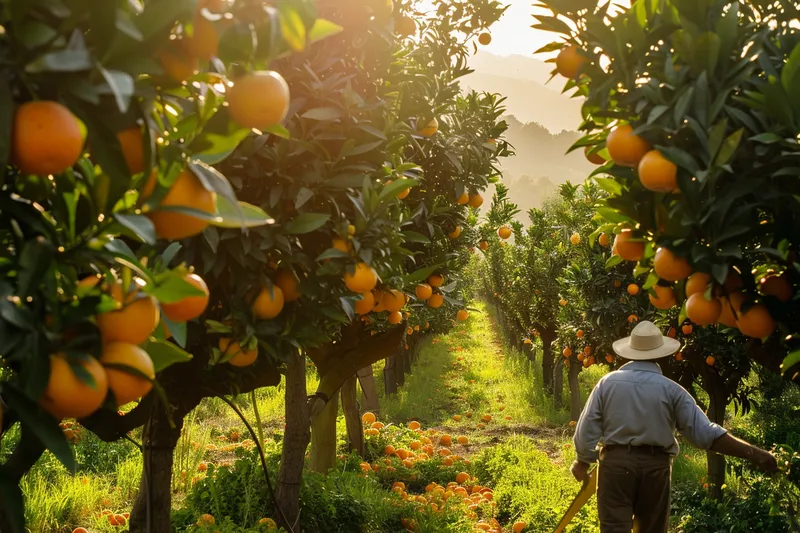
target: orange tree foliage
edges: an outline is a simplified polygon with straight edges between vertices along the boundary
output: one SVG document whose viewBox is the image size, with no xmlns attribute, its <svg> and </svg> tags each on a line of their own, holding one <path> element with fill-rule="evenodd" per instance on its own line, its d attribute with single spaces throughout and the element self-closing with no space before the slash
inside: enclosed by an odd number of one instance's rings
<svg viewBox="0 0 800 533">
<path fill-rule="evenodd" d="M 610 194 L 598 211 L 606 222 L 599 230 L 629 236 L 643 245 L 642 253 L 619 253 L 637 262 L 636 275 L 647 276 L 643 287 L 665 304 L 681 306 L 681 318 L 694 313 L 697 320 L 747 338 L 747 355 L 775 371 L 783 360 L 783 371 L 793 379 L 800 353 L 796 351 L 797 311 L 794 299 L 797 277 L 795 220 L 799 211 L 793 197 L 798 175 L 791 160 L 796 157 L 799 108 L 797 66 L 800 61 L 800 45 L 788 22 L 797 17 L 797 6 L 788 3 L 758 4 L 670 1 L 653 4 L 638 2 L 629 9 L 610 9 L 610 3 L 543 1 L 539 7 L 552 10 L 553 16 L 538 16 L 537 27 L 561 33 L 563 40 L 544 47 L 541 51 L 559 51 L 560 62 L 577 67 L 573 71 L 557 62 L 556 71 L 570 78 L 565 86 L 584 97 L 582 130 L 587 133 L 575 147 L 589 147 L 589 153 L 601 157 L 598 183 Z M 706 273 L 710 281 L 691 305 L 686 306 L 686 273 Z M 656 250 L 666 250 L 658 262 Z"/>
</svg>

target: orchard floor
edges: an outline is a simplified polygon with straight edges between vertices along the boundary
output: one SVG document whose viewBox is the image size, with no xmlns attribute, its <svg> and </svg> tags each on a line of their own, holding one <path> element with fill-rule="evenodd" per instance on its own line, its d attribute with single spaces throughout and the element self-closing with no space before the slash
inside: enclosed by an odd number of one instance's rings
<svg viewBox="0 0 800 533">
<path fill-rule="evenodd" d="M 524 355 L 505 348 L 491 309 L 480 303 L 467 322 L 458 324 L 450 334 L 427 339 L 403 387 L 394 395 L 380 398 L 379 422 L 385 426 L 367 439 L 366 459 L 342 456 L 327 480 L 308 474 L 309 500 L 303 502 L 307 531 L 389 533 L 411 529 L 425 533 L 470 533 L 484 530 L 510 532 L 515 521 L 525 521 L 529 533 L 551 532 L 579 487 L 567 470 L 574 458 L 568 412 L 554 409 L 552 399 L 543 394 L 539 366 Z M 207 401 L 190 416 L 176 454 L 173 476 L 176 531 L 218 531 L 225 533 L 268 531 L 267 526 L 256 525 L 269 505 L 259 505 L 259 491 L 252 487 L 262 479 L 241 422 L 219 401 Z M 36 533 L 67 532 L 80 525 L 95 533 L 127 530 L 110 524 L 101 511 L 128 512 L 136 495 L 141 469 L 141 454 L 129 441 L 107 444 L 79 430 L 75 447 L 80 472 L 73 478 L 51 457 L 45 457 L 24 481 L 29 530 Z M 277 460 L 283 419 L 283 388 L 260 390 L 255 397 L 273 464 Z M 701 500 L 705 455 L 686 446 L 674 466 L 674 488 Z M 580 512 L 567 532 L 599 533 L 594 499 Z M 580 374 L 583 399 L 602 374 L 598 366 Z M 415 452 L 407 463 L 383 453 L 386 446 Z M 196 518 L 206 512 L 218 517 L 215 528 L 196 528 Z M 235 400 L 251 420 L 255 419 L 249 395 Z M 684 510 L 677 508 L 672 510 L 676 533 Z M 340 444 L 344 450 L 345 426 L 341 416 L 338 425 Z M 383 390 L 381 366 L 375 367 L 378 390 Z M 728 490 L 737 491 L 737 480 L 731 477 Z M 408 429 L 412 420 L 421 423 L 421 430 Z M 309 391 L 317 385 L 314 376 L 308 376 Z M 456 486 L 458 472 L 469 478 Z"/>
</svg>

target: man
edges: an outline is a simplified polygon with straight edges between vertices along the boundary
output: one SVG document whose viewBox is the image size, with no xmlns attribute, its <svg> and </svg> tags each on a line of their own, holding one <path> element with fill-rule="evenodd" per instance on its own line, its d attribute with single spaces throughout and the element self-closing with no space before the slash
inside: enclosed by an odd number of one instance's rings
<svg viewBox="0 0 800 533">
<path fill-rule="evenodd" d="M 590 464 L 599 459 L 597 496 L 601 533 L 630 533 L 635 519 L 638 533 L 667 533 L 669 519 L 672 458 L 678 454 L 679 447 L 674 435 L 675 428 L 693 445 L 723 454 L 746 459 L 762 469 L 771 472 L 777 470 L 777 462 L 772 454 L 731 436 L 719 425 L 711 423 L 688 392 L 683 387 L 664 376 L 655 360 L 672 355 L 681 347 L 677 340 L 664 336 L 653 323 L 644 321 L 634 328 L 630 337 L 616 341 L 612 347 L 618 355 L 629 362 L 600 380 L 592 392 L 577 424 L 574 440 L 577 457 L 570 470 L 578 481 L 587 481 Z M 596 448 L 600 442 L 599 454 Z"/>
</svg>

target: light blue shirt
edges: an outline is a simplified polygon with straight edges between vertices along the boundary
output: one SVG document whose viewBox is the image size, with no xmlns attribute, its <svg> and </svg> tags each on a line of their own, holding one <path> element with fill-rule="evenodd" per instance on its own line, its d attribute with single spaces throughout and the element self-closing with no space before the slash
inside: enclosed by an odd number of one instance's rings
<svg viewBox="0 0 800 533">
<path fill-rule="evenodd" d="M 599 443 L 606 445 L 650 445 L 663 447 L 673 456 L 679 454 L 679 446 L 675 436 L 676 429 L 691 443 L 700 449 L 709 449 L 716 439 L 725 434 L 726 430 L 708 419 L 688 392 L 681 386 L 663 375 L 659 366 L 654 361 L 634 361 L 623 365 L 620 369 L 603 376 L 590 394 L 576 427 L 574 443 L 578 460 L 585 463 L 592 463 L 598 459 L 597 447 Z"/>
</svg>

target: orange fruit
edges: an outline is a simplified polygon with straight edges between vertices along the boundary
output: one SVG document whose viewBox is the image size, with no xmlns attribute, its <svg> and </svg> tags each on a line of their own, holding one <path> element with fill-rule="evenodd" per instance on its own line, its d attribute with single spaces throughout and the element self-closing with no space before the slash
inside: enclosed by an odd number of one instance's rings
<svg viewBox="0 0 800 533">
<path fill-rule="evenodd" d="M 458 311 L 457 316 L 457 320 L 462 321 L 468 320 L 469 314 L 465 309 L 462 309 Z"/>
<path fill-rule="evenodd" d="M 153 385 L 152 381 L 155 377 L 155 369 L 149 354 L 137 345 L 121 342 L 113 342 L 105 344 L 100 361 L 106 368 L 109 387 L 113 393 L 118 407 L 142 397 L 149 393 Z M 109 365 L 115 366 L 119 365 L 131 368 L 136 371 L 136 375 L 125 370 L 111 367 Z M 148 378 L 143 377 L 138 374 L 142 374 Z"/>
<path fill-rule="evenodd" d="M 405 16 L 401 16 L 395 20 L 394 28 L 397 35 L 404 36 L 408 36 L 416 34 L 417 30 L 417 26 L 415 21 L 409 17 Z"/>
<path fill-rule="evenodd" d="M 394 446 L 390 445 L 386 445 L 384 449 L 384 454 L 389 455 L 394 455 L 395 451 L 395 450 Z"/>
<path fill-rule="evenodd" d="M 199 518 L 197 522 L 197 525 L 201 527 L 209 525 L 214 525 L 215 523 L 215 519 L 213 515 L 209 514 L 204 514 L 199 517 Z"/>
<path fill-rule="evenodd" d="M 470 206 L 477 209 L 478 208 L 483 204 L 484 200 L 482 196 L 480 194 L 476 193 L 477 194 L 473 194 L 469 195 L 469 200 L 468 202 Z"/>
<path fill-rule="evenodd" d="M 606 163 L 605 159 L 597 153 L 589 153 L 592 148 L 591 146 L 585 146 L 584 152 L 586 159 L 591 163 L 598 165 L 602 165 Z"/>
<path fill-rule="evenodd" d="M 175 82 L 182 83 L 195 74 L 199 67 L 198 58 L 187 55 L 183 49 L 179 47 L 177 41 L 171 41 L 169 45 L 161 50 L 157 54 L 157 58 L 163 71 L 166 76 Z"/>
<path fill-rule="evenodd" d="M 334 237 L 332 240 L 332 248 L 336 249 L 345 253 L 349 253 L 353 251 L 352 243 L 348 240 L 340 237 Z"/>
<path fill-rule="evenodd" d="M 486 251 L 488 248 L 488 242 L 486 241 L 480 241 L 479 246 L 479 247 L 482 251 Z"/>
<path fill-rule="evenodd" d="M 91 376 L 93 383 L 86 383 L 75 374 L 67 358 L 60 354 L 50 355 L 50 369 L 48 383 L 43 395 L 40 400 L 40 404 L 57 419 L 70 418 L 83 418 L 90 415 L 102 406 L 108 392 L 108 380 L 106 371 L 96 358 L 89 356 L 79 359 L 72 359 L 72 364 L 82 368 L 82 374 Z"/>
<path fill-rule="evenodd" d="M 501 226 L 498 230 L 498 236 L 502 239 L 509 239 L 512 234 L 512 229 L 508 226 Z"/>
<path fill-rule="evenodd" d="M 606 362 L 611 363 L 613 363 L 614 359 L 614 358 L 611 354 L 607 354 L 605 357 Z"/>
<path fill-rule="evenodd" d="M 513 525 L 512 529 L 513 533 L 520 533 L 524 531 L 527 526 L 527 523 L 523 521 L 518 521 L 513 524 Z"/>
<path fill-rule="evenodd" d="M 682 352 L 677 352 L 675 355 L 675 360 L 677 361 L 681 361 L 683 360 L 683 356 Z"/>
<path fill-rule="evenodd" d="M 262 288 L 252 304 L 252 310 L 255 317 L 264 320 L 269 320 L 278 316 L 284 307 L 284 298 L 282 290 L 274 284 L 271 288 L 266 286 Z"/>
<path fill-rule="evenodd" d="M 575 233 L 571 235 L 570 240 L 571 244 L 576 245 L 580 244 L 581 240 L 581 236 L 577 233 Z"/>
<path fill-rule="evenodd" d="M 614 243 L 614 249 L 619 256 L 628 261 L 639 261 L 643 257 L 645 244 L 642 240 L 633 240 L 636 239 L 631 229 L 624 229 L 616 237 Z"/>
<path fill-rule="evenodd" d="M 233 85 L 228 91 L 227 100 L 231 117 L 242 126 L 248 128 L 264 129 L 282 122 L 288 113 L 290 102 L 290 93 L 288 85 L 282 76 L 274 71 L 257 71 L 236 79 Z"/>
<path fill-rule="evenodd" d="M 719 298 L 721 305 L 721 312 L 717 322 L 728 327 L 734 328 L 737 327 L 736 320 L 739 313 L 741 305 L 745 300 L 745 296 L 740 292 L 735 292 L 728 295 L 728 297 L 723 296 Z"/>
<path fill-rule="evenodd" d="M 771 335 L 776 330 L 776 325 L 766 306 L 760 303 L 751 306 L 745 311 L 741 311 L 736 322 L 738 329 L 745 335 L 754 338 L 763 339 Z"/>
<path fill-rule="evenodd" d="M 431 137 L 437 133 L 439 125 L 437 118 L 433 118 L 423 127 L 418 130 L 418 134 L 424 137 Z"/>
<path fill-rule="evenodd" d="M 567 358 L 572 356 L 573 354 L 573 352 L 571 348 L 569 347 L 563 348 L 562 355 Z"/>
<path fill-rule="evenodd" d="M 396 196 L 396 198 L 402 200 L 409 196 L 411 189 L 412 188 L 406 188 L 399 192 Z M 389 182 L 387 182 L 387 186 Z"/>
<path fill-rule="evenodd" d="M 124 526 L 127 522 L 127 518 L 124 515 L 118 514 L 114 516 L 116 520 L 116 525 L 120 526 Z"/>
<path fill-rule="evenodd" d="M 124 158 L 131 174 L 134 175 L 143 172 L 145 168 L 144 141 L 141 128 L 139 126 L 135 126 L 119 131 L 116 135 L 121 147 Z"/>
<path fill-rule="evenodd" d="M 478 40 L 480 44 L 486 46 L 490 44 L 492 40 L 492 38 L 490 34 L 486 32 L 484 32 L 479 36 Z"/>
<path fill-rule="evenodd" d="M 776 297 L 780 301 L 785 303 L 790 301 L 792 299 L 793 291 L 793 287 L 785 275 L 770 275 L 761 279 L 759 284 L 760 290 L 762 294 Z"/>
<path fill-rule="evenodd" d="M 715 357 L 710 355 L 706 358 L 706 361 L 705 361 L 708 366 L 714 366 L 715 362 Z"/>
<path fill-rule="evenodd" d="M 640 181 L 645 188 L 655 192 L 670 193 L 678 190 L 677 173 L 677 169 L 676 165 L 664 157 L 660 151 L 656 150 L 649 150 L 642 158 L 638 165 L 638 172 Z"/>
<path fill-rule="evenodd" d="M 396 312 L 389 312 L 387 320 L 389 323 L 395 325 L 400 323 L 403 319 L 402 313 L 398 311 L 394 311 Z"/>
<path fill-rule="evenodd" d="M 580 54 L 577 45 L 571 44 L 562 47 L 556 58 L 556 69 L 559 74 L 567 78 L 575 79 L 583 65 L 588 62 L 588 58 Z"/>
<path fill-rule="evenodd" d="M 382 302 L 384 309 L 391 313 L 400 311 L 406 305 L 406 297 L 403 292 L 395 289 L 393 289 L 383 294 Z"/>
<path fill-rule="evenodd" d="M 11 159 L 22 173 L 42 175 L 60 174 L 75 164 L 83 153 L 84 139 L 78 120 L 68 108 L 57 102 L 44 100 L 27 102 L 19 106 L 15 111 L 11 135 Z"/>
<path fill-rule="evenodd" d="M 422 300 L 426 300 L 431 297 L 432 293 L 432 289 L 430 285 L 423 283 L 416 285 L 415 293 L 418 299 Z"/>
<path fill-rule="evenodd" d="M 427 301 L 427 305 L 432 308 L 438 308 L 442 306 L 444 302 L 444 299 L 442 295 L 438 293 L 434 293 Z"/>
<path fill-rule="evenodd" d="M 301 296 L 301 295 L 298 289 L 298 282 L 297 278 L 293 272 L 287 269 L 280 269 L 275 276 L 274 284 L 281 289 L 284 298 L 284 302 L 292 302 L 298 300 Z"/>
<path fill-rule="evenodd" d="M 428 284 L 432 287 L 441 287 L 443 284 L 445 279 L 443 275 L 439 274 L 432 274 L 427 278 Z"/>
<path fill-rule="evenodd" d="M 456 475 L 455 479 L 456 483 L 461 484 L 463 484 L 467 482 L 470 478 L 469 474 L 465 472 L 460 472 Z"/>
<path fill-rule="evenodd" d="M 640 289 L 638 285 L 634 283 L 632 283 L 628 285 L 627 289 L 627 293 L 632 296 L 636 296 L 639 293 Z"/>
<path fill-rule="evenodd" d="M 681 330 L 684 335 L 691 335 L 693 331 L 693 326 L 690 324 L 686 324 L 682 326 Z"/>
<path fill-rule="evenodd" d="M 606 247 L 608 246 L 610 241 L 609 236 L 605 233 L 601 233 L 598 237 L 598 242 L 602 247 Z"/>
<path fill-rule="evenodd" d="M 375 298 L 373 292 L 367 292 L 362 294 L 362 299 L 355 302 L 355 312 L 359 315 L 364 315 L 370 312 L 374 309 L 375 305 Z"/>
<path fill-rule="evenodd" d="M 185 33 L 183 38 L 180 42 L 184 50 L 188 56 L 204 60 L 209 60 L 218 55 L 219 36 L 213 23 L 200 14 L 196 14 L 193 19 L 192 24 L 192 34 Z"/>
<path fill-rule="evenodd" d="M 688 297 L 696 293 L 705 293 L 708 285 L 711 281 L 710 275 L 702 272 L 695 272 L 689 276 L 685 285 L 685 292 L 687 297 Z"/>
<path fill-rule="evenodd" d="M 173 207 L 190 208 L 212 215 L 216 212 L 216 193 L 207 190 L 196 176 L 188 168 L 183 170 L 162 199 L 158 207 Z M 190 237 L 203 232 L 209 224 L 207 220 L 191 215 L 174 211 L 156 209 L 146 214 L 153 223 L 158 237 L 170 240 L 178 240 Z M 153 171 L 141 192 L 141 197 L 145 200 L 150 197 L 155 188 L 157 177 L 157 171 Z"/>
<path fill-rule="evenodd" d="M 468 203 L 469 201 L 469 196 L 468 192 L 465 191 L 457 198 L 456 203 L 460 205 L 464 205 Z"/>
<path fill-rule="evenodd" d="M 698 292 L 690 295 L 686 302 L 686 312 L 689 319 L 696 324 L 703 326 L 708 326 L 717 322 L 721 313 L 721 304 L 719 300 L 715 298 L 707 301 L 703 292 Z"/>
<path fill-rule="evenodd" d="M 606 141 L 606 146 L 613 161 L 619 165 L 637 168 L 642 159 L 651 149 L 650 144 L 640 136 L 633 134 L 633 128 L 628 124 L 624 124 L 613 128 L 608 135 Z"/>
<path fill-rule="evenodd" d="M 378 281 L 378 276 L 376 271 L 364 262 L 360 262 L 355 265 L 353 272 L 348 268 L 344 275 L 345 284 L 350 291 L 363 294 L 374 289 Z"/>
<path fill-rule="evenodd" d="M 638 316 L 634 314 L 632 314 L 627 317 L 627 319 L 628 323 L 632 323 L 638 321 Z"/>
<path fill-rule="evenodd" d="M 688 277 L 692 272 L 691 264 L 684 258 L 676 255 L 670 250 L 662 247 L 657 249 L 653 262 L 655 272 L 662 280 L 673 282 L 682 280 Z"/>
<path fill-rule="evenodd" d="M 209 290 L 204 280 L 198 275 L 194 273 L 185 275 L 184 280 L 204 293 L 202 296 L 189 296 L 177 302 L 171 303 L 162 303 L 161 307 L 166 317 L 175 322 L 185 322 L 198 317 L 205 311 L 209 301 Z"/>
<path fill-rule="evenodd" d="M 724 288 L 730 293 L 731 292 L 737 291 L 743 287 L 743 281 L 741 275 L 735 268 L 731 268 L 728 273 L 725 280 L 724 284 Z"/>
<path fill-rule="evenodd" d="M 252 365 L 257 359 L 259 353 L 258 348 L 252 349 L 246 349 L 241 346 L 239 342 L 233 339 L 224 337 L 219 339 L 218 346 L 222 353 L 227 356 L 233 355 L 227 362 L 233 366 L 238 367 L 246 367 Z"/>
<path fill-rule="evenodd" d="M 673 288 L 659 285 L 655 285 L 652 289 L 656 295 L 650 294 L 649 298 L 652 305 L 658 309 L 665 310 L 672 308 L 676 305 L 676 301 Z"/>
<path fill-rule="evenodd" d="M 586 333 L 582 330 L 578 330 L 576 333 L 576 337 L 581 338 L 583 338 L 585 334 Z"/>
<path fill-rule="evenodd" d="M 89 533 L 87 529 L 82 527 L 78 527 L 74 529 L 73 529 L 72 533 Z"/>
<path fill-rule="evenodd" d="M 367 424 L 371 424 L 377 421 L 377 417 L 374 413 L 367 411 L 369 412 L 365 412 L 362 416 L 362 422 Z"/>
<path fill-rule="evenodd" d="M 104 342 L 124 342 L 134 344 L 140 344 L 148 339 L 158 325 L 160 318 L 159 309 L 155 299 L 148 295 L 138 295 L 134 293 L 126 297 L 131 300 L 125 303 L 120 309 L 107 312 L 96 316 L 95 319 Z M 112 292 L 116 289 L 112 288 Z"/>
<path fill-rule="evenodd" d="M 460 226 L 456 226 L 452 232 L 448 233 L 449 238 L 454 239 L 458 238 L 461 234 L 462 233 L 462 229 Z"/>
<path fill-rule="evenodd" d="M 441 435 L 438 442 L 440 446 L 443 446 L 448 447 L 452 445 L 452 438 L 451 436 L 447 434 L 442 434 L 444 435 Z M 450 455 L 448 451 L 447 455 Z"/>
<path fill-rule="evenodd" d="M 560 304 L 563 308 L 564 307 L 568 304 L 567 300 L 562 298 L 562 299 L 559 300 L 559 306 Z"/>
<path fill-rule="evenodd" d="M 465 445 L 469 443 L 469 441 L 468 437 L 462 435 L 457 437 L 457 442 L 462 445 Z"/>
</svg>

